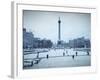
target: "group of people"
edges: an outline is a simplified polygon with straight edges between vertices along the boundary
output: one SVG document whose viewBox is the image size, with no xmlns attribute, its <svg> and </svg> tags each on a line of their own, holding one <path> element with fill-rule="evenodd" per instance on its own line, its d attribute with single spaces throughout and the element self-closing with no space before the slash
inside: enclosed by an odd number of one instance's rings
<svg viewBox="0 0 100 80">
<path fill-rule="evenodd" d="M 67 50 L 65 51 L 64 49 L 63 55 L 64 57 L 67 53 L 67 56 L 72 56 L 72 60 L 73 59 L 76 57 L 74 56 L 78 56 L 78 52 L 76 50 L 75 54 L 71 55 L 69 55 Z M 47 54 L 46 56 L 47 60 L 49 58 L 49 54 Z M 39 53 L 38 51 L 37 58 L 39 58 Z M 87 55 L 89 55 L 89 51 L 87 51 Z"/>
<path fill-rule="evenodd" d="M 69 55 L 72 56 L 72 60 L 73 58 L 74 60 L 75 56 L 78 56 L 78 52 L 76 50 L 75 55 L 73 54 L 74 55 Z M 67 53 L 63 52 L 63 56 L 65 56 L 66 53 L 67 55 L 67 57 L 68 55 L 69 57 L 68 51 L 65 52 Z M 89 55 L 89 51 L 87 51 L 87 55 Z"/>
<path fill-rule="evenodd" d="M 69 55 L 67 50 L 65 54 L 65 52 L 63 52 L 63 56 L 65 56 L 66 53 L 68 57 Z M 72 59 L 74 59 L 75 55 L 72 55 Z M 74 53 L 76 54 L 77 57 L 78 52 Z"/>
</svg>

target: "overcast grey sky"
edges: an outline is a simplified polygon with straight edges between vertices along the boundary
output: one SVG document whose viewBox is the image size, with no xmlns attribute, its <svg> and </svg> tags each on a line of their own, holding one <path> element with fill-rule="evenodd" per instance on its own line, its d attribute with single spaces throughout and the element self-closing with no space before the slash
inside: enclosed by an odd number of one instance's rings
<svg viewBox="0 0 100 80">
<path fill-rule="evenodd" d="M 68 42 L 69 40 L 81 37 L 89 38 L 90 40 L 91 34 L 91 15 L 88 13 L 71 13 L 65 12 L 67 13 L 61 12 L 52 12 L 42 11 L 38 11 L 24 10 L 23 13 L 23 18 L 24 24 L 23 22 L 23 27 L 27 29 L 27 31 L 29 31 L 33 32 L 34 36 L 42 39 L 46 38 L 44 39 L 49 39 L 53 41 L 53 42 L 57 42 L 58 38 L 58 20 L 60 16 L 61 22 L 61 40 Z"/>
</svg>

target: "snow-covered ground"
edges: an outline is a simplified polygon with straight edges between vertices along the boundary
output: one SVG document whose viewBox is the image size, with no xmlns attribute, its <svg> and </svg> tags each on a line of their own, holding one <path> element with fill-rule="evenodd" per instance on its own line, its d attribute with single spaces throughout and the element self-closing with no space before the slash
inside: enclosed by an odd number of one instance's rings
<svg viewBox="0 0 100 80">
<path fill-rule="evenodd" d="M 30 68 L 48 68 L 63 67 L 70 67 L 85 66 L 90 66 L 91 64 L 91 56 L 88 56 L 86 51 L 77 51 L 77 55 L 79 56 L 75 56 L 73 60 L 72 55 L 76 55 L 76 51 L 75 51 L 72 49 L 52 49 L 47 52 L 43 52 L 39 53 L 39 58 L 41 58 L 40 62 L 37 64 L 35 64 L 31 67 L 27 67 Z M 33 54 L 24 55 L 24 59 L 31 59 L 32 60 L 36 58 L 37 56 L 37 54 L 31 53 Z M 46 57 L 48 53 L 49 57 L 48 60 Z M 64 57 L 63 54 L 63 53 L 65 53 Z M 89 54 L 91 54 L 90 51 Z"/>
</svg>

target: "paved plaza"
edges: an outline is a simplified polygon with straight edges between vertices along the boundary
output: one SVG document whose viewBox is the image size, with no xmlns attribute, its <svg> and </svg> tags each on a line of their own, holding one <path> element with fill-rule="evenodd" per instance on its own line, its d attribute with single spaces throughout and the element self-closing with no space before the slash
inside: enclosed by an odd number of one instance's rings
<svg viewBox="0 0 100 80">
<path fill-rule="evenodd" d="M 76 51 L 72 49 L 49 49 L 51 50 L 47 49 L 49 50 L 42 52 L 39 53 L 38 58 L 39 58 L 39 62 L 37 64 L 33 64 L 32 66 L 25 67 L 25 69 L 34 69 L 49 68 L 64 67 L 75 67 L 86 66 L 90 66 L 91 64 L 91 56 L 90 56 L 91 54 L 90 51 L 88 56 L 86 51 L 77 51 Z M 35 61 L 33 60 L 37 59 L 37 52 L 32 51 L 34 52 L 31 53 L 26 55 L 24 55 L 24 60 L 28 60 Z M 26 54 L 26 53 L 27 52 L 23 53 Z M 74 59 L 73 57 L 74 54 Z M 77 52 L 77 56 L 76 53 Z M 48 58 L 47 56 L 48 54 Z"/>
</svg>

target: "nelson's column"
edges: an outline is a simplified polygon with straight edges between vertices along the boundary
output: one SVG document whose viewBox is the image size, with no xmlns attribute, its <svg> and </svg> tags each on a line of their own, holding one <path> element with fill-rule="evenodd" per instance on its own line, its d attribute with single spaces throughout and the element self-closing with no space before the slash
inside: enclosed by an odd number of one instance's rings
<svg viewBox="0 0 100 80">
<path fill-rule="evenodd" d="M 59 16 L 58 25 L 58 40 L 57 45 L 60 46 L 61 46 L 61 21 Z"/>
</svg>

